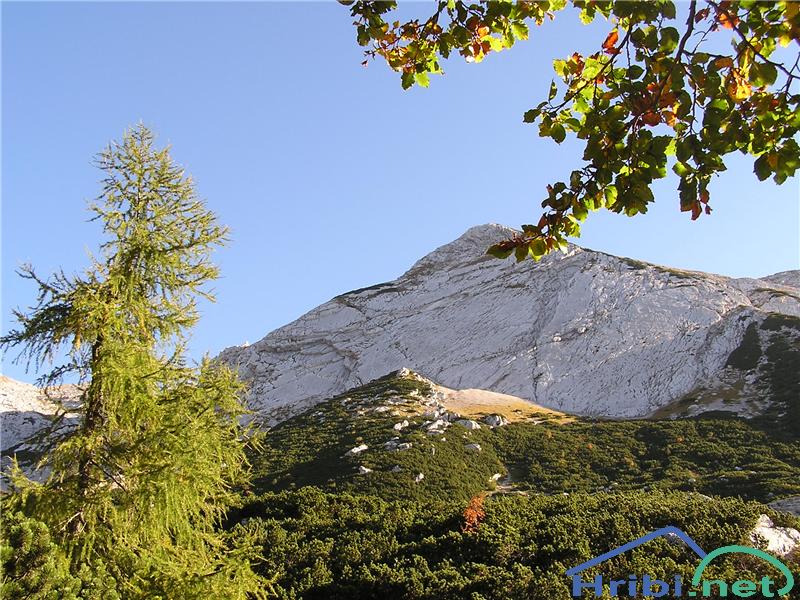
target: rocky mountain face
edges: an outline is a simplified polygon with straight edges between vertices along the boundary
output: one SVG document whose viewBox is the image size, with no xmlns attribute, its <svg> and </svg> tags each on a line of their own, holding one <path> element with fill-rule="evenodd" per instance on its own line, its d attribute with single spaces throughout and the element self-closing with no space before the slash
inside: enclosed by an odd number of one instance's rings
<svg viewBox="0 0 800 600">
<path fill-rule="evenodd" d="M 77 415 L 69 411 L 78 405 L 81 392 L 77 386 L 65 385 L 47 390 L 0 375 L 0 457 L 0 471 L 4 471 L 11 463 L 11 457 L 15 455 L 21 467 L 36 478 L 41 479 L 46 475 L 46 471 L 34 473 L 33 466 L 39 459 L 48 446 L 48 440 L 65 433 L 77 425 L 79 421 Z M 4 489 L 4 480 L 0 475 L 0 490 Z"/>
<path fill-rule="evenodd" d="M 749 415 L 769 410 L 776 394 L 798 389 L 790 368 L 800 357 L 800 271 L 784 272 L 760 279 L 734 279 L 718 275 L 674 269 L 571 246 L 567 253 L 556 253 L 537 263 L 495 259 L 484 255 L 488 246 L 515 232 L 498 224 L 472 228 L 459 238 L 425 256 L 397 280 L 342 294 L 253 344 L 225 349 L 219 359 L 238 367 L 243 378 L 250 383 L 249 404 L 269 423 L 277 423 L 327 398 L 401 368 L 409 368 L 453 389 L 477 388 L 516 396 L 550 408 L 580 415 L 624 418 L 689 414 L 720 409 Z"/>
<path fill-rule="evenodd" d="M 56 413 L 56 405 L 48 400 L 41 389 L 33 385 L 17 381 L 7 377 L 0 375 L 0 414 L 2 414 L 2 430 L 0 430 L 0 449 L 5 450 L 17 446 L 48 425 L 50 421 L 50 417 Z"/>
</svg>

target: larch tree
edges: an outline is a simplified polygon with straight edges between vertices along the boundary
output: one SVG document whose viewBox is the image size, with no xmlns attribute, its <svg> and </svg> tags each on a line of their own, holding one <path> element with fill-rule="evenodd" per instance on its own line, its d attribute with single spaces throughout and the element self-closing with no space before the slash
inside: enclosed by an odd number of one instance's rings
<svg viewBox="0 0 800 600">
<path fill-rule="evenodd" d="M 197 297 L 212 298 L 206 285 L 218 275 L 210 253 L 226 241 L 226 231 L 198 197 L 192 181 L 172 160 L 168 148 L 157 149 L 153 134 L 140 123 L 98 155 L 97 164 L 103 172 L 102 191 L 90 209 L 103 228 L 106 239 L 84 275 L 42 278 L 29 266 L 21 272 L 38 286 L 38 303 L 27 312 L 14 311 L 19 326 L 0 339 L 4 348 L 19 347 L 21 358 L 39 365 L 58 358 L 61 364 L 42 379 L 49 385 L 68 375 L 81 381 L 80 424 L 58 441 L 42 461 L 50 475 L 39 485 L 18 471 L 12 475 L 13 492 L 6 505 L 45 523 L 70 562 L 72 571 L 87 581 L 103 578 L 123 598 L 261 598 L 265 583 L 251 571 L 252 547 L 244 530 L 234 538 L 219 528 L 228 508 L 236 501 L 238 487 L 248 482 L 249 470 L 244 451 L 248 430 L 239 423 L 246 410 L 240 402 L 242 387 L 234 371 L 206 359 L 197 367 L 183 359 L 188 332 L 198 320 Z"/>
<path fill-rule="evenodd" d="M 538 135 L 562 143 L 571 134 L 584 143 L 583 164 L 571 172 L 569 179 L 548 184 L 541 204 L 544 211 L 533 224 L 523 225 L 521 234 L 489 248 L 494 256 L 538 259 L 555 248 L 566 248 L 566 237 L 579 235 L 581 224 L 591 211 L 605 209 L 630 216 L 644 213 L 654 200 L 653 181 L 666 177 L 669 167 L 677 175 L 680 207 L 695 219 L 711 213 L 709 185 L 713 177 L 726 170 L 726 157 L 734 152 L 752 156 L 756 178 L 782 184 L 800 168 L 800 109 L 800 51 L 800 1 L 692 0 L 680 4 L 680 13 L 672 0 L 605 0 L 481 1 L 440 0 L 419 19 L 396 20 L 397 3 L 378 0 L 339 0 L 350 7 L 359 44 L 365 47 L 366 61 L 379 58 L 400 74 L 402 88 L 430 85 L 430 75 L 442 73 L 442 61 L 455 53 L 474 64 L 529 37 L 533 28 L 567 18 L 578 18 L 585 24 L 600 18 L 609 24 L 605 38 L 597 39 L 597 50 L 586 57 L 577 52 L 553 62 L 554 74 L 547 97 L 522 115 L 525 123 L 538 124 Z M 767 220 L 771 216 L 756 209 L 753 220 Z M 576 8 L 574 16 L 558 14 L 569 6 Z"/>
</svg>

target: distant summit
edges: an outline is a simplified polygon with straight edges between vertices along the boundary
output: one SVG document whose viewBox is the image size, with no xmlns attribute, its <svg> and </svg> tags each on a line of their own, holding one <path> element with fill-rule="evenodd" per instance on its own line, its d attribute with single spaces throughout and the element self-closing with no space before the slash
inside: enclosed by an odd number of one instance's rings
<svg viewBox="0 0 800 600">
<path fill-rule="evenodd" d="M 332 396 L 406 366 L 453 389 L 476 388 L 515 396 L 557 410 L 588 416 L 629 417 L 689 415 L 710 411 L 786 415 L 786 390 L 798 391 L 797 376 L 791 374 L 800 338 L 800 271 L 790 271 L 759 279 L 739 279 L 666 267 L 597 252 L 570 245 L 566 253 L 555 252 L 538 263 L 495 259 L 486 255 L 488 246 L 517 232 L 511 228 L 491 224 L 470 228 L 463 235 L 422 258 L 396 280 L 340 295 L 251 345 L 226 349 L 219 358 L 235 366 L 250 384 L 249 401 L 267 422 L 276 423 Z"/>
</svg>

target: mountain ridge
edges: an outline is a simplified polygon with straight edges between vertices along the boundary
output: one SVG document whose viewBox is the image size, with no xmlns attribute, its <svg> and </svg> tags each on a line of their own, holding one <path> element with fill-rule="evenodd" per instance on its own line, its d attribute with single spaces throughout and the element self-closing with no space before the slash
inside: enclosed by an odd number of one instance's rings
<svg viewBox="0 0 800 600">
<path fill-rule="evenodd" d="M 278 422 L 326 398 L 405 366 L 452 388 L 479 388 L 517 396 L 557 410 L 592 416 L 639 417 L 650 415 L 719 377 L 731 355 L 741 344 L 751 323 L 758 327 L 772 313 L 800 319 L 800 271 L 783 272 L 761 278 L 736 278 L 666 267 L 569 245 L 567 252 L 548 255 L 540 263 L 503 261 L 485 255 L 486 247 L 515 233 L 512 228 L 491 224 L 470 228 L 462 236 L 419 259 L 398 279 L 341 294 L 251 345 L 225 349 L 218 358 L 239 368 L 244 379 L 251 383 L 249 401 L 268 423 Z"/>
</svg>

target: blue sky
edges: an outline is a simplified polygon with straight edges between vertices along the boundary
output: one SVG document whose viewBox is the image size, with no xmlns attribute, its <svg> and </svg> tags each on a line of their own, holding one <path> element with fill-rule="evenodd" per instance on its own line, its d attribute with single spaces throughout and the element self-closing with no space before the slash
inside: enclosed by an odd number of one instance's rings
<svg viewBox="0 0 800 600">
<path fill-rule="evenodd" d="M 206 306 L 192 343 L 193 356 L 258 338 L 339 293 L 397 277 L 417 259 L 476 224 L 495 222 L 516 226 L 536 219 L 546 183 L 568 174 L 579 156 L 579 146 L 538 139 L 534 127 L 522 125 L 521 114 L 548 93 L 553 58 L 594 51 L 606 34 L 607 25 L 581 26 L 570 10 L 534 33 L 532 39 L 474 66 L 452 59 L 427 90 L 402 91 L 397 76 L 378 62 L 364 69 L 347 9 L 335 3 L 2 3 L 2 323 L 8 330 L 10 309 L 32 303 L 34 288 L 14 276 L 15 266 L 30 261 L 44 273 L 62 266 L 73 273 L 86 267 L 86 251 L 98 246 L 98 224 L 87 222 L 86 202 L 97 194 L 100 173 L 90 163 L 95 153 L 139 119 L 152 128 L 194 176 L 199 192 L 232 230 L 233 242 L 216 256 L 224 274 L 216 286 L 218 303 Z M 714 216 L 693 223 L 678 209 L 674 178 L 660 183 L 652 212 L 634 219 L 599 213 L 592 215 L 578 243 L 591 248 L 664 264 L 737 276 L 757 276 L 799 267 L 798 179 L 779 186 L 757 182 L 747 158 L 729 162 L 729 172 L 712 185 Z M 35 376 L 5 358 L 3 373 L 27 381 Z M 407 13 L 425 13 L 427 4 L 406 4 Z"/>
</svg>

